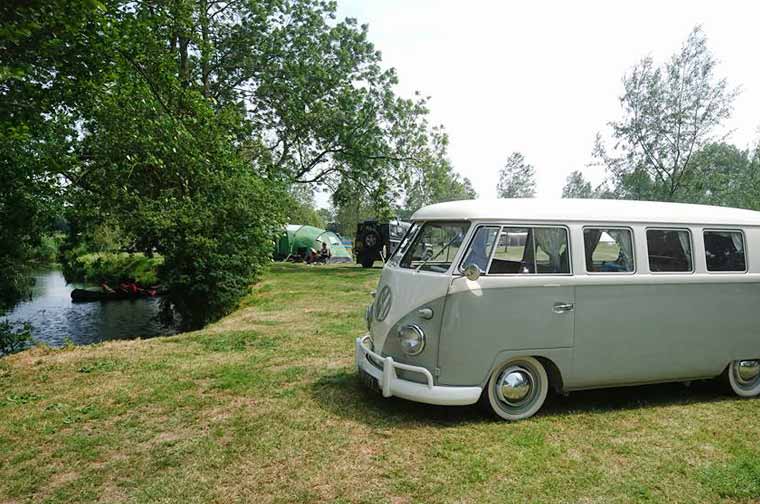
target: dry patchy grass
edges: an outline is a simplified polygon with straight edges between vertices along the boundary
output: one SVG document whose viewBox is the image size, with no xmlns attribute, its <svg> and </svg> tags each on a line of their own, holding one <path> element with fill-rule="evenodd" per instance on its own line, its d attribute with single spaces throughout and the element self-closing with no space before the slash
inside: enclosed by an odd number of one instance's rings
<svg viewBox="0 0 760 504">
<path fill-rule="evenodd" d="M 358 386 L 352 367 L 353 338 L 363 330 L 362 311 L 379 273 L 356 268 L 276 265 L 237 312 L 204 331 L 142 341 L 122 341 L 56 351 L 36 349 L 0 360 L 0 502 L 382 502 L 399 503 L 422 502 L 757 502 L 760 495 L 760 401 L 733 399 L 711 384 L 667 385 L 578 393 L 566 398 L 553 398 L 537 418 L 517 424 L 501 423 L 473 408 L 443 408 L 378 397 Z"/>
</svg>

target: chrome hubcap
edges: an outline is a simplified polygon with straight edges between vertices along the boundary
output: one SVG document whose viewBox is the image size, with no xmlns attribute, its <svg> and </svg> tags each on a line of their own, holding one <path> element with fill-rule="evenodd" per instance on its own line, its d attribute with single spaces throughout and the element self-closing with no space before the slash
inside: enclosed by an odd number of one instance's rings
<svg viewBox="0 0 760 504">
<path fill-rule="evenodd" d="M 518 403 L 526 399 L 531 393 L 533 386 L 533 381 L 529 372 L 523 368 L 515 366 L 506 369 L 503 373 L 499 381 L 499 385 L 497 390 L 499 398 L 506 403 L 513 404 Z"/>
<path fill-rule="evenodd" d="M 745 384 L 753 383 L 760 375 L 760 361 L 756 360 L 746 360 L 744 361 L 738 361 L 735 365 L 736 376 L 739 381 Z"/>
</svg>

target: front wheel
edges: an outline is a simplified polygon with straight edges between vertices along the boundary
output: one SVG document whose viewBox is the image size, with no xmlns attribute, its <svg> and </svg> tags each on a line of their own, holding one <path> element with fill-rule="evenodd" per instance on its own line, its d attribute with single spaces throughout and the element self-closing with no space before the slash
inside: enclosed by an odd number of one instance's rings
<svg viewBox="0 0 760 504">
<path fill-rule="evenodd" d="M 531 357 L 521 357 L 509 360 L 496 367 L 490 377 L 488 384 L 488 398 L 490 406 L 494 413 L 505 420 L 516 421 L 531 417 L 542 408 L 547 395 L 549 386 L 548 376 L 545 369 L 539 361 Z"/>
<path fill-rule="evenodd" d="M 741 360 L 732 362 L 727 369 L 728 379 L 729 384 L 733 392 L 740 397 L 755 397 L 760 395 L 760 360 Z"/>
</svg>

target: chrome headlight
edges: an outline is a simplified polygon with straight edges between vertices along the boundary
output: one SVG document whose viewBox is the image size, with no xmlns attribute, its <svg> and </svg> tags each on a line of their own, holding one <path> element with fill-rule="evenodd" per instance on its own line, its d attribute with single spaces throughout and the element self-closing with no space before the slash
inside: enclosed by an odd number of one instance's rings
<svg viewBox="0 0 760 504">
<path fill-rule="evenodd" d="M 402 351 L 408 355 L 414 356 L 419 354 L 424 350 L 425 344 L 425 336 L 423 330 L 418 326 L 413 324 L 411 325 L 407 325 L 400 328 L 398 334 Z"/>
</svg>

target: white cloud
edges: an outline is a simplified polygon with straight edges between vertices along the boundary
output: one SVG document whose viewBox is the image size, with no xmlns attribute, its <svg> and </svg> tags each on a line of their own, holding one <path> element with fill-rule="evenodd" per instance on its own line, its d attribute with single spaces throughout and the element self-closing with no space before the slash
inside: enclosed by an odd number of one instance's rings
<svg viewBox="0 0 760 504">
<path fill-rule="evenodd" d="M 712 52 L 721 62 L 718 72 L 743 89 L 727 127 L 734 131 L 731 140 L 744 147 L 757 138 L 760 121 L 760 72 L 758 61 L 760 4 L 756 2 L 662 1 L 647 0 L 631 3 L 597 1 L 579 2 L 478 2 L 419 0 L 339 0 L 339 15 L 353 17 L 369 25 L 369 36 L 383 55 L 384 65 L 396 67 L 400 80 L 399 93 L 410 97 L 416 89 L 431 97 L 432 121 L 444 124 L 451 135 L 450 155 L 457 171 L 471 178 L 481 197 L 494 197 L 498 170 L 512 151 L 521 151 L 536 168 L 539 196 L 558 197 L 568 172 L 579 168 L 596 183 L 605 175 L 599 169 L 587 168 L 596 131 L 606 131 L 606 122 L 618 118 L 622 74 L 647 54 L 660 61 L 676 51 L 696 24 L 702 24 Z"/>
</svg>

